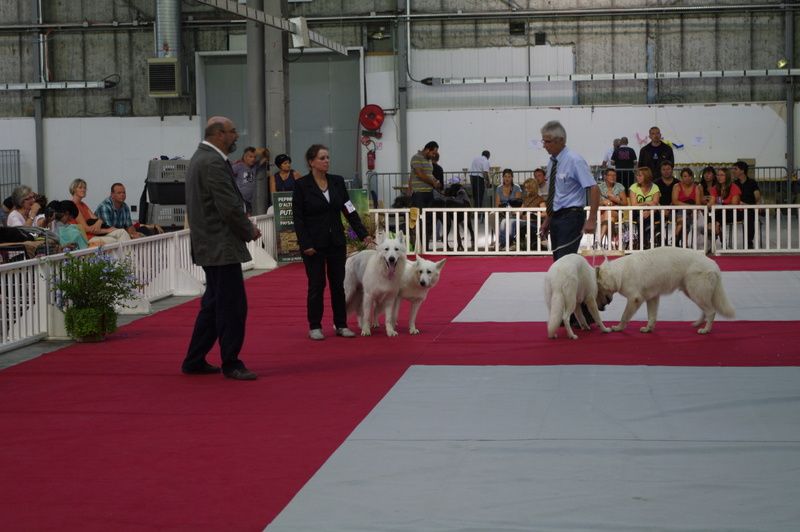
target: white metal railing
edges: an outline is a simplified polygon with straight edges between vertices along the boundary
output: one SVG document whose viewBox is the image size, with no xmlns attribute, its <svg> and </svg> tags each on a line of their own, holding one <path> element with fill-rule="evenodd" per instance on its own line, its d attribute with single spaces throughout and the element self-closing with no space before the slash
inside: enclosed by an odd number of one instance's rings
<svg viewBox="0 0 800 532">
<path fill-rule="evenodd" d="M 61 254 L 0 265 L 0 353 L 34 342 L 46 337 L 64 338 L 63 318 L 50 288 L 50 280 L 61 274 L 61 266 L 67 255 Z M 143 285 L 131 309 L 120 311 L 136 313 L 149 313 L 151 302 L 172 295 L 196 295 L 203 292 L 204 271 L 193 263 L 190 250 L 189 229 L 175 232 L 141 238 L 102 247 L 73 252 L 72 256 L 83 256 L 102 252 L 130 258 L 135 274 Z M 243 269 L 265 269 L 275 266 L 275 235 L 273 215 L 269 214 L 252 218 L 262 233 L 262 237 L 248 244 L 253 260 L 243 265 Z"/>
<path fill-rule="evenodd" d="M 707 251 L 714 254 L 737 253 L 752 254 L 800 252 L 800 205 L 774 205 L 700 206 L 675 206 L 599 207 L 595 235 L 587 236 L 582 245 L 597 243 L 602 250 L 629 253 L 657 246 L 674 246 Z M 409 250 L 456 255 L 547 255 L 551 253 L 549 240 L 540 240 L 537 233 L 544 215 L 544 208 L 504 208 L 430 208 L 419 219 L 414 241 L 409 243 Z M 752 244 L 746 236 L 753 230 Z"/>
</svg>

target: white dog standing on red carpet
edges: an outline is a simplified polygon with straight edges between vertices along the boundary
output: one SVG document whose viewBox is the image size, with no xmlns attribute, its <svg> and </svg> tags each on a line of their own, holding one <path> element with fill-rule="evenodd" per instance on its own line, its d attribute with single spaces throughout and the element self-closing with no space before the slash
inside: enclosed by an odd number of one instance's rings
<svg viewBox="0 0 800 532">
<path fill-rule="evenodd" d="M 395 301 L 398 297 L 407 263 L 405 242 L 401 232 L 396 238 L 386 238 L 382 232 L 377 235 L 376 249 L 363 250 L 347 259 L 344 283 L 348 314 L 356 313 L 362 336 L 371 336 L 371 317 L 384 312 L 386 316 L 385 324 L 387 337 L 398 336 L 395 327 L 396 320 L 395 309 Z"/>
<path fill-rule="evenodd" d="M 563 322 L 568 337 L 572 339 L 578 338 L 570 326 L 570 316 L 574 313 L 582 329 L 586 330 L 590 329 L 583 314 L 580 304 L 585 303 L 595 322 L 603 333 L 612 332 L 602 322 L 597 305 L 597 283 L 595 269 L 590 266 L 584 257 L 578 254 L 568 254 L 557 260 L 549 269 L 546 275 L 544 288 L 545 298 L 549 313 L 549 317 L 547 329 L 549 338 L 556 338 L 558 326 Z"/>
<path fill-rule="evenodd" d="M 639 330 L 643 333 L 654 331 L 660 297 L 678 290 L 684 292 L 702 311 L 701 317 L 691 325 L 698 327 L 705 321 L 705 326 L 696 331 L 700 334 L 710 333 L 717 313 L 729 318 L 735 317 L 735 311 L 727 298 L 722 284 L 719 266 L 702 252 L 688 249 L 671 247 L 661 247 L 634 253 L 609 262 L 605 262 L 598 268 L 597 281 L 598 286 L 597 303 L 602 310 L 610 302 L 614 293 L 619 292 L 628 300 L 619 323 L 611 328 L 615 331 L 623 331 L 641 304 L 647 302 L 648 324 Z"/>
<path fill-rule="evenodd" d="M 421 332 L 416 326 L 416 319 L 418 311 L 431 289 L 438 283 L 441 272 L 447 259 L 442 259 L 436 262 L 425 259 L 418 255 L 416 261 L 409 261 L 406 266 L 400 290 L 394 305 L 395 321 L 398 317 L 400 304 L 403 299 L 410 301 L 411 305 L 409 320 L 409 334 L 416 335 Z"/>
</svg>

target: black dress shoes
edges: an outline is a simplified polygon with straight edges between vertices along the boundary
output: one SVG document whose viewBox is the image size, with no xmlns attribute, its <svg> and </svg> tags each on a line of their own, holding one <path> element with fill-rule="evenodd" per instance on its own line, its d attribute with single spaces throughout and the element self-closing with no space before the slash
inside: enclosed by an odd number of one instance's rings
<svg viewBox="0 0 800 532">
<path fill-rule="evenodd" d="M 192 367 L 182 366 L 182 373 L 189 375 L 199 375 L 216 374 L 221 372 L 221 369 L 206 362 L 204 362 L 202 366 Z"/>
<path fill-rule="evenodd" d="M 225 373 L 225 377 L 230 379 L 239 380 L 257 380 L 257 374 L 245 368 L 238 368 Z"/>
</svg>

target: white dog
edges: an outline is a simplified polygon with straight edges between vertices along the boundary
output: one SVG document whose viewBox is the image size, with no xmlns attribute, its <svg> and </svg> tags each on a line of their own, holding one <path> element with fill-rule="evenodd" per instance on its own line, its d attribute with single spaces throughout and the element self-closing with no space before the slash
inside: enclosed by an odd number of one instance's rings
<svg viewBox="0 0 800 532">
<path fill-rule="evenodd" d="M 406 266 L 406 246 L 401 232 L 396 238 L 387 238 L 382 233 L 378 235 L 376 249 L 372 250 L 364 250 L 348 258 L 346 262 L 345 287 L 348 314 L 357 314 L 362 336 L 371 336 L 370 319 L 374 311 L 386 313 L 386 336 L 396 336 L 394 308 L 394 303 L 398 295 Z"/>
<path fill-rule="evenodd" d="M 574 313 L 582 329 L 590 330 L 580 304 L 585 303 L 598 327 L 605 333 L 612 331 L 604 325 L 600 317 L 596 299 L 598 290 L 595 271 L 587 262 L 584 257 L 578 254 L 569 254 L 562 257 L 552 264 L 546 275 L 544 288 L 545 298 L 549 313 L 549 317 L 547 330 L 549 338 L 556 338 L 559 324 L 563 322 L 568 337 L 572 339 L 578 338 L 570 326 L 570 315 Z"/>
<path fill-rule="evenodd" d="M 445 264 L 446 258 L 436 262 L 424 259 L 422 256 L 418 256 L 416 261 L 409 261 L 406 267 L 399 293 L 395 301 L 393 312 L 396 326 L 397 318 L 401 301 L 405 299 L 411 302 L 411 307 L 409 319 L 409 334 L 414 335 L 419 334 L 420 330 L 416 328 L 416 317 L 420 307 L 427 297 L 429 291 L 438 283 L 441 272 Z"/>
<path fill-rule="evenodd" d="M 699 251 L 672 247 L 660 247 L 634 253 L 610 262 L 605 262 L 598 268 L 598 305 L 602 309 L 610 302 L 614 293 L 619 292 L 627 298 L 627 304 L 619 323 L 611 328 L 615 331 L 622 331 L 643 302 L 647 303 L 648 323 L 639 330 L 645 334 L 654 330 L 660 297 L 680 289 L 703 311 L 701 317 L 691 325 L 698 327 L 705 321 L 705 326 L 696 331 L 701 334 L 709 333 L 717 313 L 729 318 L 735 317 L 735 311 L 728 300 L 721 282 L 721 274 L 718 265 Z"/>
</svg>

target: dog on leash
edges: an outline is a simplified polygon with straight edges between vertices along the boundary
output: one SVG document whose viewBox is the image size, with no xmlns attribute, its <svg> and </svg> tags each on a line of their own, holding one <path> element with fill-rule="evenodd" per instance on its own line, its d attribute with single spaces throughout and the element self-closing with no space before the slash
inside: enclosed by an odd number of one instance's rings
<svg viewBox="0 0 800 532">
<path fill-rule="evenodd" d="M 589 265 L 584 257 L 578 254 L 568 254 L 555 261 L 549 269 L 546 275 L 544 288 L 545 298 L 549 313 L 547 330 L 549 338 L 557 338 L 557 328 L 562 322 L 570 339 L 579 338 L 573 331 L 570 324 L 570 316 L 574 313 L 582 329 L 590 330 L 580 304 L 585 303 L 592 317 L 602 332 L 607 333 L 611 331 L 602 322 L 597 305 L 597 293 L 598 289 L 595 270 Z"/>
<path fill-rule="evenodd" d="M 447 259 L 442 259 L 437 262 L 427 260 L 418 255 L 416 261 L 409 261 L 406 267 L 398 296 L 395 301 L 393 312 L 395 324 L 399 313 L 399 308 L 402 300 L 408 300 L 411 304 L 409 319 L 409 334 L 416 335 L 421 332 L 416 326 L 416 319 L 418 311 L 431 289 L 438 283 L 441 272 Z"/>
<path fill-rule="evenodd" d="M 376 249 L 363 250 L 347 259 L 344 284 L 348 314 L 357 314 L 362 336 L 371 336 L 371 319 L 373 312 L 386 314 L 386 336 L 396 336 L 395 301 L 398 297 L 407 263 L 405 242 L 401 232 L 394 238 L 388 238 L 382 233 L 378 233 Z"/>
<path fill-rule="evenodd" d="M 639 330 L 643 333 L 654 331 L 660 296 L 669 294 L 677 290 L 684 292 L 702 311 L 700 318 L 691 324 L 695 328 L 706 322 L 697 332 L 702 335 L 711 332 L 716 313 L 732 319 L 736 312 L 727 298 L 722 284 L 719 266 L 702 252 L 688 249 L 672 247 L 661 247 L 634 253 L 610 262 L 606 261 L 598 268 L 597 281 L 598 287 L 597 302 L 601 311 L 610 302 L 614 293 L 619 292 L 628 300 L 619 323 L 611 328 L 615 331 L 623 331 L 642 303 L 647 303 L 648 324 Z"/>
</svg>

